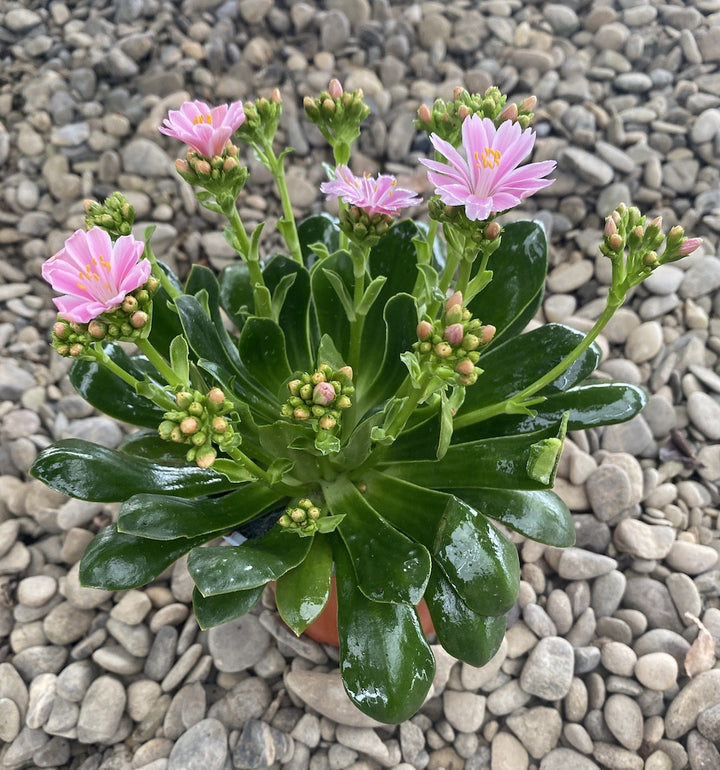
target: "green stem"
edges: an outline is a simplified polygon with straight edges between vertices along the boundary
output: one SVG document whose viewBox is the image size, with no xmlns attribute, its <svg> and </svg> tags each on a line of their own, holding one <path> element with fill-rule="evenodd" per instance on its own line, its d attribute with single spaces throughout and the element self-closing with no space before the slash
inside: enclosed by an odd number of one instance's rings
<svg viewBox="0 0 720 770">
<path fill-rule="evenodd" d="M 522 390 L 504 401 L 463 414 L 454 419 L 454 428 L 459 429 L 482 421 L 503 413 L 520 413 L 539 400 L 528 403 L 527 400 L 551 383 L 568 369 L 591 345 L 617 310 L 624 302 L 625 294 L 620 295 L 612 292 L 608 295 L 605 309 L 589 332 L 577 346 L 551 370 Z"/>
<path fill-rule="evenodd" d="M 413 388 L 409 394 L 405 403 L 392 421 L 385 434 L 395 439 L 403 429 L 408 420 L 425 394 L 426 387 L 430 382 L 432 378 L 432 373 L 426 371 L 423 374 L 417 387 Z"/>
<path fill-rule="evenodd" d="M 240 249 L 240 256 L 244 258 L 248 268 L 253 289 L 253 294 L 256 316 L 272 318 L 272 308 L 269 293 L 266 288 L 258 256 L 255 252 L 245 229 L 236 206 L 233 202 L 223 212 L 227 218 L 237 239 Z"/>
<path fill-rule="evenodd" d="M 351 243 L 351 254 L 353 263 L 354 279 L 353 304 L 355 312 L 355 317 L 350 323 L 350 341 L 348 358 L 351 367 L 356 368 L 359 364 L 360 349 L 365 319 L 365 315 L 358 312 L 364 294 L 366 266 L 369 255 L 369 248 L 363 251 Z"/>
<path fill-rule="evenodd" d="M 134 341 L 140 350 L 149 360 L 170 386 L 185 385 L 165 360 L 150 342 L 148 338 L 141 338 Z"/>
<path fill-rule="evenodd" d="M 175 299 L 183 294 L 173 284 L 168 276 L 159 264 L 151 247 L 149 242 L 146 242 L 145 251 L 145 255 L 152 267 L 152 274 L 159 280 L 162 287 L 170 297 L 171 299 Z"/>
<path fill-rule="evenodd" d="M 97 355 L 96 360 L 114 374 L 135 390 L 137 391 L 139 381 L 123 369 L 103 351 L 100 343 L 96 343 L 95 348 Z"/>
<path fill-rule="evenodd" d="M 239 245 L 239 252 L 241 257 L 247 260 L 250 252 L 250 241 L 241 219 L 235 203 L 231 203 L 223 208 L 223 212 L 230 224 Z"/>
<path fill-rule="evenodd" d="M 466 258 L 463 258 L 460 264 L 455 290 L 461 292 L 465 298 L 465 296 L 468 283 L 470 279 L 472 266 L 472 262 Z"/>
<path fill-rule="evenodd" d="M 275 155 L 270 142 L 265 142 L 259 155 L 273 176 L 280 197 L 283 214 L 283 218 L 288 225 L 286 230 L 282 233 L 291 256 L 293 260 L 302 265 L 303 263 L 302 255 L 293 208 L 286 182 L 283 156 L 279 158 Z"/>
<path fill-rule="evenodd" d="M 272 484 L 272 481 L 268 473 L 245 454 L 236 447 L 231 447 L 224 450 L 232 459 L 239 463 L 255 476 L 274 488 L 280 486 L 286 488 L 284 484 Z"/>
</svg>

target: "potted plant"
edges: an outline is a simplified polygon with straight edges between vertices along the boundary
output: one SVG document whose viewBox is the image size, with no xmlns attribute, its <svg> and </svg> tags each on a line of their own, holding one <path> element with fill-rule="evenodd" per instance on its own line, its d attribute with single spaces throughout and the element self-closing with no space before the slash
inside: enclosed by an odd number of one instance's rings
<svg viewBox="0 0 720 770">
<path fill-rule="evenodd" d="M 85 585 L 116 591 L 144 585 L 185 554 L 195 586 L 193 609 L 203 629 L 250 611 L 269 582 L 275 582 L 278 611 L 298 635 L 318 617 L 336 585 L 340 665 L 347 694 L 361 710 L 380 721 L 401 722 L 422 706 L 436 666 L 415 607 L 424 599 L 440 644 L 452 655 L 478 666 L 498 649 L 519 585 L 518 550 L 494 522 L 543 543 L 565 547 L 575 542 L 572 516 L 551 490 L 566 431 L 624 421 L 640 412 L 646 397 L 636 386 L 587 379 L 601 360 L 595 339 L 631 288 L 660 265 L 690 253 L 698 243 L 621 204 L 608 218 L 601 250 L 612 261 L 613 277 L 605 310 L 587 336 L 556 323 L 524 331 L 540 306 L 547 269 L 547 244 L 542 226 L 528 220 L 501 225 L 496 217 L 549 183 L 553 161 L 520 165 L 533 149 L 532 99 L 511 105 L 496 88 L 477 96 L 458 89 L 452 101 L 421 107 L 415 126 L 429 133 L 435 157 L 422 160 L 435 191 L 429 202 L 430 224 L 395 218 L 421 200 L 390 176 L 355 176 L 350 170 L 351 147 L 368 112 L 360 92 L 347 93 L 333 80 L 326 93 L 304 102 L 307 116 L 329 140 L 336 161 L 322 192 L 339 200 L 339 216 L 315 215 L 296 225 L 284 178 L 285 149 L 277 156 L 274 144 L 281 108 L 280 96 L 212 108 L 192 101 L 170 114 L 160 131 L 187 143 L 187 156 L 176 165 L 202 205 L 228 219 L 224 234 L 240 257 L 220 274 L 195 264 L 184 284 L 153 255 L 148 231 L 142 241 L 132 235 L 134 211 L 120 193 L 86 207 L 88 231 L 78 230 L 43 268 L 43 275 L 61 295 L 51 341 L 58 353 L 74 359 L 70 380 L 88 402 L 116 419 L 139 426 L 116 451 L 76 439 L 62 440 L 42 451 L 32 468 L 33 475 L 63 493 L 86 500 L 122 502 L 118 519 L 98 533 L 81 560 L 80 578 Z M 249 174 L 234 139 L 252 149 L 276 180 L 284 215 L 277 224 L 288 252 L 260 259 L 261 225 L 248 235 L 235 205 Z M 136 343 L 137 354 L 126 354 L 125 342 Z"/>
</svg>

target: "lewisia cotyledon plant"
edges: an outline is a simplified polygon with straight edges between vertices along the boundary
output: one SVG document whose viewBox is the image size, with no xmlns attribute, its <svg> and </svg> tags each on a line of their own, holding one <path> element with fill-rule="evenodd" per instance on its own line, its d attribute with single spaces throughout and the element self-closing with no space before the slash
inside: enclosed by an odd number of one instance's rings
<svg viewBox="0 0 720 770">
<path fill-rule="evenodd" d="M 534 222 L 501 223 L 499 215 L 549 184 L 553 161 L 520 165 L 532 151 L 532 97 L 513 105 L 496 88 L 474 96 L 459 88 L 451 101 L 420 107 L 416 126 L 429 134 L 435 158 L 423 160 L 434 191 L 428 203 L 429 222 L 396 221 L 401 209 L 419 204 L 419 196 L 386 174 L 375 178 L 350 171 L 351 148 L 369 111 L 359 91 L 347 93 L 335 79 L 321 96 L 304 100 L 305 112 L 333 148 L 334 170 L 320 189 L 339 204 L 338 218 L 320 214 L 296 223 L 285 180 L 287 148 L 277 155 L 274 144 L 282 107 L 281 94 L 215 109 L 194 101 L 171 113 L 160 131 L 189 145 L 176 167 L 204 207 L 228 219 L 224 234 L 240 257 L 219 275 L 196 264 L 183 283 L 152 253 L 149 228 L 142 242 L 131 235 L 134 211 L 120 193 L 86 205 L 88 232 L 76 231 L 42 273 L 61 295 L 51 341 L 58 353 L 74 359 L 70 379 L 90 404 L 139 429 L 114 450 L 76 439 L 63 440 L 40 452 L 31 473 L 59 491 L 85 500 L 122 502 L 117 520 L 97 533 L 80 562 L 83 584 L 114 591 L 144 585 L 184 556 L 195 585 L 192 608 L 203 629 L 249 612 L 272 580 L 280 616 L 299 635 L 318 617 L 336 589 L 340 667 L 347 694 L 362 711 L 384 722 L 404 721 L 423 704 L 434 676 L 435 660 L 416 608 L 424 600 L 439 643 L 452 655 L 479 667 L 500 645 L 519 586 L 519 554 L 508 532 L 559 547 L 575 542 L 572 516 L 552 488 L 565 432 L 627 420 L 642 408 L 646 395 L 636 386 L 589 379 L 601 358 L 595 339 L 630 290 L 659 266 L 692 252 L 700 242 L 621 203 L 607 219 L 599 250 L 612 262 L 612 281 L 603 311 L 587 335 L 555 323 L 525 331 L 540 305 L 548 263 L 544 230 Z M 242 148 L 247 146 L 274 177 L 283 213 L 277 225 L 288 252 L 261 259 L 262 224 L 248 234 L 236 205 L 248 175 Z M 119 342 L 139 348 L 129 356 Z"/>
</svg>

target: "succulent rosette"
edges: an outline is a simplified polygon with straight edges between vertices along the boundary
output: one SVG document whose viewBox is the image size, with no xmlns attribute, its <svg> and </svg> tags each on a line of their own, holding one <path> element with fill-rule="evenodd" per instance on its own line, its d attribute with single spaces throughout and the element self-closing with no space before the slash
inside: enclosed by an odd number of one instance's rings
<svg viewBox="0 0 720 770">
<path fill-rule="evenodd" d="M 369 221 L 317 214 L 295 223 L 279 155 L 264 141 L 277 122 L 277 111 L 259 102 L 249 143 L 275 180 L 285 216 L 277 224 L 288 250 L 263 260 L 258 252 L 262 227 L 247 235 L 234 202 L 217 207 L 229 219 L 225 233 L 240 257 L 219 274 L 195 264 L 183 282 L 145 248 L 159 289 L 153 301 L 152 327 L 134 355 L 108 339 L 72 365 L 71 382 L 97 408 L 138 428 L 115 451 L 80 439 L 62 440 L 40 452 L 31 473 L 60 492 L 85 500 L 121 502 L 118 519 L 97 533 L 80 562 L 82 584 L 116 592 L 147 584 L 184 556 L 194 583 L 193 610 L 202 629 L 227 622 L 249 611 L 272 581 L 280 616 L 300 635 L 322 612 L 336 583 L 340 667 L 346 691 L 358 708 L 381 722 L 398 722 L 411 717 L 424 702 L 436 671 L 433 653 L 416 609 L 425 600 L 438 642 L 450 655 L 480 667 L 497 651 L 518 592 L 520 573 L 516 543 L 525 537 L 560 548 L 574 543 L 573 517 L 552 489 L 565 433 L 630 420 L 647 400 L 639 386 L 591 379 L 601 357 L 596 338 L 630 290 L 659 265 L 676 260 L 700 245 L 676 227 L 666 236 L 658 219 L 647 221 L 635 207 L 619 206 L 608 219 L 600 248 L 614 266 L 606 307 L 588 334 L 551 322 L 526 331 L 541 305 L 548 264 L 547 238 L 540 223 L 518 220 L 502 227 L 493 216 L 549 184 L 552 162 L 518 166 L 533 148 L 525 101 L 513 109 L 493 91 L 485 97 L 458 93 L 458 105 L 442 105 L 458 124 L 458 147 L 436 137 L 432 142 L 444 160 L 424 161 L 444 206 L 466 208 L 465 220 L 394 221 L 369 233 Z M 83 320 L 111 305 L 148 273 L 127 240 L 111 241 L 93 230 L 72 236 L 61 257 L 53 257 L 43 273 L 70 298 L 62 308 Z M 306 101 L 306 111 L 331 141 L 338 176 L 323 189 L 370 217 L 394 217 L 417 198 L 387 178 L 354 177 L 346 168 L 349 145 L 366 113 L 360 92 L 348 94 L 335 82 L 319 100 Z M 232 119 L 195 102 L 170 120 L 178 138 Z M 219 143 L 194 148 L 212 154 L 221 147 Z M 443 125 L 426 109 L 429 126 Z M 197 198 L 209 206 L 209 186 Z"/>
</svg>

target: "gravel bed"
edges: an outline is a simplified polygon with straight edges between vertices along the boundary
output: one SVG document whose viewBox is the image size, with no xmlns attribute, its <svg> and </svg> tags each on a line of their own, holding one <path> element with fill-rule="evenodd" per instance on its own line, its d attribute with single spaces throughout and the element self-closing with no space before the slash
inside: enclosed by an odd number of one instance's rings
<svg viewBox="0 0 720 770">
<path fill-rule="evenodd" d="M 562 3 L 483 0 L 440 2 L 245 0 L 22 0 L 0 0 L 0 748 L 0 770 L 36 767 L 81 770 L 229 770 L 233 768 L 495 770 L 695 770 L 720 767 L 720 672 L 714 650 L 720 635 L 720 493 L 720 259 L 715 255 L 720 226 L 720 0 L 572 0 Z M 326 152 L 318 133 L 302 120 L 301 97 L 323 89 L 333 75 L 364 91 L 374 111 L 360 143 L 357 168 L 390 170 L 418 191 L 428 187 L 416 161 L 430 146 L 410 124 L 417 107 L 462 85 L 476 93 L 495 83 L 515 100 L 538 95 L 536 159 L 558 159 L 557 181 L 515 214 L 540 218 L 551 237 L 551 267 L 542 317 L 587 330 L 601 311 L 611 266 L 597 251 L 604 216 L 622 199 L 704 238 L 703 248 L 684 261 L 658 269 L 606 329 L 600 376 L 641 384 L 650 396 L 646 410 L 627 424 L 570 435 L 556 487 L 575 515 L 578 546 L 560 551 L 516 538 L 523 566 L 520 596 L 502 649 L 483 669 L 459 663 L 436 647 L 438 671 L 432 696 L 416 716 L 398 727 L 379 725 L 353 709 L 342 693 L 335 651 L 286 631 L 269 600 L 235 622 L 201 633 L 190 612 L 191 580 L 181 563 L 144 589 L 112 594 L 80 587 L 77 562 L 93 534 L 117 514 L 117 506 L 69 500 L 26 476 L 38 451 L 57 438 L 78 437 L 117 447 L 128 429 L 88 408 L 67 382 L 67 362 L 52 353 L 46 339 L 55 315 L 39 267 L 83 221 L 82 200 L 124 190 L 138 212 L 138 234 L 155 222 L 154 250 L 182 273 L 195 261 L 221 268 L 231 258 L 213 215 L 198 206 L 172 166 L 179 147 L 156 131 L 167 110 L 192 97 L 215 103 L 283 91 L 283 139 L 295 148 L 288 180 L 299 214 L 318 211 Z M 248 225 L 280 214 L 266 174 L 251 161 L 252 174 L 240 205 Z"/>
</svg>

